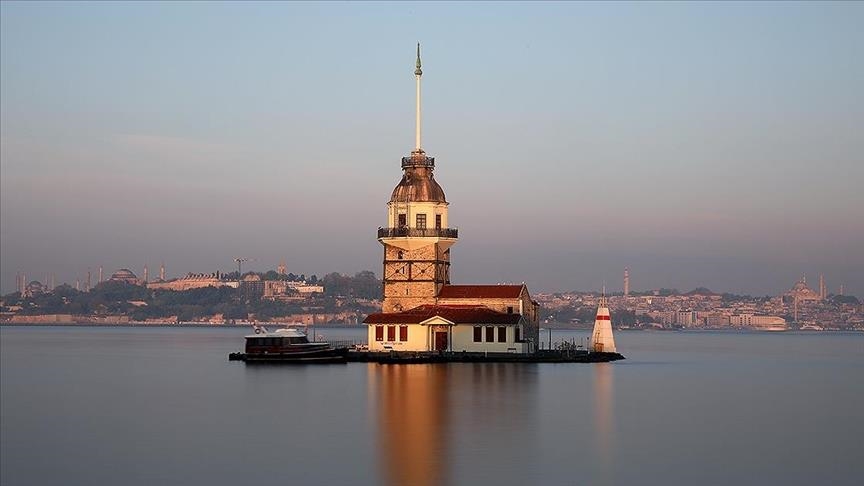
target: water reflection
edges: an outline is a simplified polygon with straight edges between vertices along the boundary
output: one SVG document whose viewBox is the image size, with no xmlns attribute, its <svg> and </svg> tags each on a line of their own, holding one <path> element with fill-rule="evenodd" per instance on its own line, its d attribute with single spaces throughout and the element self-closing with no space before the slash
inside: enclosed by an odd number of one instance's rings
<svg viewBox="0 0 864 486">
<path fill-rule="evenodd" d="M 377 411 L 379 464 L 384 478 L 390 485 L 436 485 L 445 483 L 445 477 L 448 452 L 445 445 L 448 422 L 448 400 L 449 390 L 447 377 L 451 367 L 430 365 L 390 365 L 378 366 L 372 365 L 370 372 L 371 396 L 378 397 Z"/>
<path fill-rule="evenodd" d="M 614 448 L 615 427 L 614 416 L 614 398 L 613 394 L 614 376 L 614 365 L 610 363 L 599 363 L 593 365 L 593 397 L 594 437 L 595 451 L 598 462 L 597 467 L 599 482 L 605 484 L 613 484 Z"/>
<path fill-rule="evenodd" d="M 525 448 L 534 446 L 536 437 L 533 425 L 536 420 L 537 367 L 521 364 L 453 364 L 449 365 L 373 365 L 369 370 L 369 389 L 377 432 L 377 447 L 381 477 L 390 485 L 421 485 L 461 484 L 466 482 L 511 481 L 521 477 L 527 479 L 533 466 L 525 458 Z M 478 471 L 477 464 L 497 464 L 495 469 Z"/>
</svg>

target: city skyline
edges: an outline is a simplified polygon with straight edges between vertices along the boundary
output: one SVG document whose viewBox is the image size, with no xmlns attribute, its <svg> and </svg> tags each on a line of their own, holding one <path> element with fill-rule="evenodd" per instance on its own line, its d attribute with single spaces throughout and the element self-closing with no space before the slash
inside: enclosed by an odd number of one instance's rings
<svg viewBox="0 0 864 486">
<path fill-rule="evenodd" d="M 537 292 L 623 288 L 622 269 L 631 269 L 631 291 L 704 286 L 718 292 L 777 295 L 804 275 L 824 274 L 829 293 L 864 294 L 864 237 L 860 125 L 864 127 L 864 64 L 861 60 L 863 7 L 857 4 L 710 5 L 634 4 L 451 5 L 171 4 L 2 4 L 2 190 L 0 194 L 0 293 L 9 293 L 18 272 L 74 283 L 88 271 L 154 268 L 164 261 L 171 274 L 231 269 L 236 256 L 255 257 L 246 270 L 267 270 L 286 258 L 293 273 L 380 271 L 380 252 L 373 226 L 382 225 L 397 164 L 413 143 L 413 92 L 409 75 L 416 40 L 424 45 L 424 143 L 452 205 L 451 220 L 461 233 L 452 277 L 462 283 L 524 280 Z M 221 35 L 236 24 L 237 37 Z"/>
</svg>

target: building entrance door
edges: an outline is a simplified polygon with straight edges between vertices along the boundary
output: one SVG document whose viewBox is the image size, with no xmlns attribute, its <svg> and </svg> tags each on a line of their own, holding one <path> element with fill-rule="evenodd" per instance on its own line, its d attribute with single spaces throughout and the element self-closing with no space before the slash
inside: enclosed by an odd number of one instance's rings
<svg viewBox="0 0 864 486">
<path fill-rule="evenodd" d="M 448 333 L 441 331 L 435 331 L 434 334 L 434 347 L 435 351 L 446 351 L 448 347 Z"/>
</svg>

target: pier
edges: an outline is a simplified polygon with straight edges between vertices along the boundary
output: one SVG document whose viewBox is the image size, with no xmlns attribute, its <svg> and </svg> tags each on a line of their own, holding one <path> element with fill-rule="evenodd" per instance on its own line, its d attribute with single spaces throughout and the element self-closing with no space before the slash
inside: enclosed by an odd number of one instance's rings
<svg viewBox="0 0 864 486">
<path fill-rule="evenodd" d="M 257 355 L 248 360 L 246 353 L 231 353 L 228 361 L 239 361 L 259 363 L 289 363 L 304 364 L 360 362 L 387 364 L 421 364 L 444 363 L 597 363 L 621 360 L 626 358 L 619 353 L 601 352 L 591 352 L 583 350 L 541 350 L 532 354 L 520 353 L 462 352 L 434 351 L 429 352 L 417 351 L 398 351 L 382 352 L 351 349 L 345 354 L 338 359 L 320 360 L 293 360 L 281 354 Z"/>
<path fill-rule="evenodd" d="M 373 362 L 383 364 L 447 363 L 590 363 L 607 362 L 625 359 L 623 355 L 616 353 L 602 353 L 579 350 L 541 350 L 535 353 L 496 353 L 474 352 L 430 352 L 408 351 L 377 352 L 361 351 L 350 351 L 347 356 L 348 362 Z"/>
</svg>

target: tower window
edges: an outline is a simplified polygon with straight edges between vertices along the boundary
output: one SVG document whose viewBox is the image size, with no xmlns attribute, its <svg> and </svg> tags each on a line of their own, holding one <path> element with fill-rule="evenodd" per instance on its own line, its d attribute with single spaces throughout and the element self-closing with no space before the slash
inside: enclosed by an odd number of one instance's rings
<svg viewBox="0 0 864 486">
<path fill-rule="evenodd" d="M 513 314 L 513 310 L 514 310 L 512 306 L 508 306 L 507 309 L 507 313 L 509 314 Z"/>
<path fill-rule="evenodd" d="M 408 326 L 400 326 L 399 329 L 399 341 L 404 342 L 408 341 Z"/>
<path fill-rule="evenodd" d="M 442 227 L 442 217 L 440 214 L 436 214 L 435 219 L 435 228 L 437 229 L 441 229 Z"/>
<path fill-rule="evenodd" d="M 419 229 L 426 229 L 427 220 L 426 218 L 426 214 L 417 214 L 416 217 L 416 228 Z"/>
<path fill-rule="evenodd" d="M 387 341 L 392 342 L 396 340 L 396 326 L 387 326 Z"/>
<path fill-rule="evenodd" d="M 495 342 L 495 328 L 490 326 L 486 328 L 486 342 Z"/>
<path fill-rule="evenodd" d="M 398 259 L 401 260 L 404 258 L 404 254 L 403 251 L 398 251 L 397 256 Z"/>
<path fill-rule="evenodd" d="M 503 326 L 499 326 L 498 329 L 498 342 L 501 343 L 505 343 L 506 341 L 507 332 L 507 328 Z"/>
<path fill-rule="evenodd" d="M 383 326 L 376 326 L 375 331 L 375 340 L 378 341 L 383 341 L 384 335 L 384 330 Z"/>
<path fill-rule="evenodd" d="M 403 213 L 398 215 L 398 227 L 403 228 L 407 226 L 407 215 Z"/>
<path fill-rule="evenodd" d="M 477 326 L 473 328 L 473 342 L 477 343 L 482 342 L 482 332 L 483 328 L 479 326 Z"/>
</svg>

